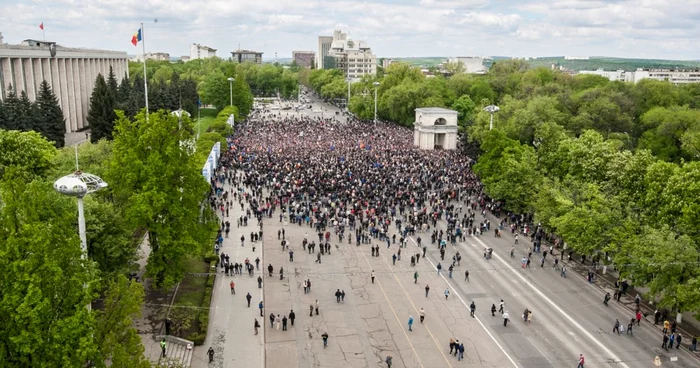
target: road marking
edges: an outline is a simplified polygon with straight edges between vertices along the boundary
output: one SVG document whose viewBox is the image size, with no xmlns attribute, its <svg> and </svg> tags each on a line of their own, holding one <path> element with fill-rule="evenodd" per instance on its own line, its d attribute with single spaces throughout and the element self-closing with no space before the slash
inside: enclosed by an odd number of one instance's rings
<svg viewBox="0 0 700 368">
<path fill-rule="evenodd" d="M 554 367 L 556 367 L 556 366 L 548 357 L 548 355 L 543 352 L 533 341 L 531 337 L 527 337 L 528 340 L 542 356 L 544 356 L 549 363 Z"/>
<path fill-rule="evenodd" d="M 598 340 L 576 321 L 541 291 L 525 279 L 516 269 L 509 266 L 497 253 L 493 253 L 493 256 L 501 262 L 506 268 L 510 270 L 538 295 L 564 317 L 574 326 L 598 346 L 602 350 L 612 358 L 616 363 L 625 368 L 629 368 L 629 366 L 627 365 L 602 343 Z M 488 246 L 478 238 L 473 238 L 486 248 Z"/>
<path fill-rule="evenodd" d="M 399 318 L 382 286 L 380 281 L 376 278 L 376 284 L 378 284 L 384 296 L 402 331 L 405 337 L 417 359 L 420 366 L 424 368 L 424 366 L 421 361 L 419 356 L 416 351 L 404 328 L 403 329 L 403 324 Z M 366 263 L 371 270 L 371 265 L 363 252 L 361 252 Z M 400 350 L 399 355 L 400 357 Z"/>
<path fill-rule="evenodd" d="M 518 368 L 518 366 L 510 355 L 506 351 L 503 347 L 491 333 L 476 315 L 475 318 L 482 328 L 489 336 L 499 348 L 512 364 L 514 367 Z M 445 281 L 452 291 L 452 292 L 462 303 L 466 309 L 470 309 L 468 305 L 455 289 L 449 282 L 441 272 L 440 277 Z M 436 266 L 428 257 L 423 258 L 428 261 L 432 266 L 436 270 L 438 270 Z M 409 237 L 413 243 L 417 245 L 416 241 L 411 237 Z"/>
<path fill-rule="evenodd" d="M 444 353 L 444 349 L 440 345 L 430 330 L 427 326 L 427 324 L 422 324 L 430 335 L 436 346 L 450 368 L 452 366 L 450 362 Z M 409 295 L 403 286 L 400 280 L 396 275 L 396 273 L 392 273 L 394 277 L 399 284 L 410 303 L 420 318 L 420 312 L 411 299 Z M 382 258 L 387 265 L 391 268 L 385 255 L 382 255 Z M 361 252 L 366 261 L 366 255 L 362 252 Z"/>
</svg>

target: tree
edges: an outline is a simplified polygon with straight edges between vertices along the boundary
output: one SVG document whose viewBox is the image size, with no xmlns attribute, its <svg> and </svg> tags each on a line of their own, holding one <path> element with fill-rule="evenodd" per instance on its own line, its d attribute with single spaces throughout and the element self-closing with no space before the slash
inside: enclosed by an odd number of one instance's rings
<svg viewBox="0 0 700 368">
<path fill-rule="evenodd" d="M 0 272 L 0 323 L 3 327 L 3 332 L 0 336 L 0 359 L 2 367 L 82 367 L 87 361 L 96 358 L 97 347 L 92 336 L 97 332 L 94 325 L 94 316 L 86 307 L 93 298 L 97 276 L 91 262 L 82 259 L 80 241 L 75 227 L 76 219 L 75 201 L 54 191 L 50 182 L 36 181 L 26 184 L 22 178 L 7 172 L 0 186 L 0 196 L 3 204 L 0 208 Z"/>
<path fill-rule="evenodd" d="M 118 87 L 118 83 L 112 66 L 110 65 L 106 82 L 109 90 L 113 96 L 117 96 Z"/>
<path fill-rule="evenodd" d="M 453 62 L 448 62 L 442 65 L 446 73 L 452 75 L 458 74 L 460 73 L 464 73 L 466 70 L 465 66 L 463 62 L 458 60 L 459 61 Z"/>
<path fill-rule="evenodd" d="M 0 179 L 4 177 L 5 172 L 12 169 L 15 170 L 15 176 L 20 174 L 28 182 L 35 178 L 43 176 L 53 167 L 53 159 L 56 155 L 56 148 L 42 136 L 38 133 L 33 131 L 26 132 L 22 132 L 15 130 L 4 130 L 0 129 Z"/>
<path fill-rule="evenodd" d="M 96 334 L 95 338 L 100 350 L 101 357 L 95 363 L 98 368 L 106 367 L 105 361 L 111 362 L 110 367 L 117 368 L 149 368 L 151 365 L 144 355 L 144 349 L 139 336 L 133 325 L 133 318 L 140 314 L 140 309 L 144 299 L 143 285 L 135 281 L 129 281 L 124 275 L 118 275 L 115 279 L 111 280 L 108 284 L 104 298 L 104 309 L 97 312 Z"/>
<path fill-rule="evenodd" d="M 456 99 L 450 108 L 458 112 L 458 118 L 460 127 L 463 129 L 474 121 L 475 117 L 476 106 L 472 99 L 467 95 L 463 95 Z"/>
<path fill-rule="evenodd" d="M 165 110 L 151 113 L 147 124 L 144 112 L 139 113 L 134 121 L 119 113 L 115 129 L 113 155 L 105 175 L 117 204 L 122 207 L 125 220 L 131 228 L 144 228 L 148 233 L 148 240 L 152 250 L 150 254 L 147 269 L 148 276 L 154 277 L 156 287 L 168 287 L 181 280 L 184 274 L 183 262 L 187 255 L 201 255 L 210 240 L 211 232 L 218 224 L 200 222 L 200 207 L 210 188 L 201 175 L 201 163 L 196 161 L 193 150 L 180 142 L 193 140 L 192 123 L 187 117 L 179 119 Z"/>
<path fill-rule="evenodd" d="M 253 107 L 253 95 L 249 86 L 245 78 L 238 76 L 235 80 L 233 84 L 233 105 L 238 108 L 242 118 L 247 117 Z"/>
<path fill-rule="evenodd" d="M 202 101 L 206 104 L 214 105 L 219 111 L 230 104 L 230 86 L 224 74 L 219 71 L 216 71 L 206 76 L 204 81 L 200 90 Z"/>
<path fill-rule="evenodd" d="M 64 116 L 57 99 L 47 81 L 42 81 L 35 105 L 36 118 L 37 124 L 33 129 L 44 135 L 48 140 L 53 142 L 56 147 L 63 147 L 65 144 L 65 138 L 66 128 Z"/>
<path fill-rule="evenodd" d="M 115 95 L 107 84 L 103 76 L 98 74 L 90 101 L 90 108 L 87 119 L 90 125 L 91 131 L 91 142 L 94 143 L 104 138 L 108 140 L 113 139 L 112 134 L 114 127 L 114 123 L 116 116 L 115 108 L 117 107 Z"/>
<path fill-rule="evenodd" d="M 32 117 L 31 113 L 24 103 L 20 103 L 20 101 L 11 85 L 8 88 L 7 96 L 3 104 L 4 116 L 4 120 L 0 126 L 0 128 L 10 130 L 22 130 L 24 131 L 29 130 L 32 123 Z M 29 104 L 29 108 L 31 108 L 31 104 Z"/>
</svg>

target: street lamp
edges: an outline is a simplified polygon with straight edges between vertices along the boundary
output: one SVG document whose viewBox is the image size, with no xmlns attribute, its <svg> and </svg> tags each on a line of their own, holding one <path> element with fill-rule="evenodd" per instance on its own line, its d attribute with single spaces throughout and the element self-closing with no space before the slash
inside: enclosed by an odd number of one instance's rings
<svg viewBox="0 0 700 368">
<path fill-rule="evenodd" d="M 349 106 L 350 97 L 351 90 L 350 92 L 351 82 L 351 78 L 349 77 L 345 80 L 347 80 L 348 87 L 346 103 L 346 110 L 349 111 Z"/>
<path fill-rule="evenodd" d="M 377 89 L 380 84 L 380 83 L 376 81 L 373 83 L 374 89 L 374 122 L 376 126 L 377 120 Z"/>
<path fill-rule="evenodd" d="M 493 117 L 494 113 L 498 112 L 501 109 L 497 106 L 493 105 L 489 105 L 484 108 L 484 111 L 489 112 L 491 116 L 490 117 L 490 126 L 489 130 L 492 130 L 493 128 Z"/>
<path fill-rule="evenodd" d="M 92 174 L 81 172 L 78 167 L 78 147 L 75 145 L 76 165 L 76 172 L 62 177 L 56 180 L 54 184 L 54 189 L 59 193 L 77 198 L 78 208 L 78 217 L 79 235 L 81 242 L 81 258 L 86 259 L 87 255 L 86 226 L 84 212 L 83 197 L 88 194 L 92 193 L 108 186 L 100 177 Z M 90 304 L 86 308 L 91 309 Z"/>
<path fill-rule="evenodd" d="M 235 80 L 234 78 L 230 77 L 227 80 L 229 81 L 230 87 L 230 105 L 233 106 L 232 99 L 232 84 Z"/>
</svg>

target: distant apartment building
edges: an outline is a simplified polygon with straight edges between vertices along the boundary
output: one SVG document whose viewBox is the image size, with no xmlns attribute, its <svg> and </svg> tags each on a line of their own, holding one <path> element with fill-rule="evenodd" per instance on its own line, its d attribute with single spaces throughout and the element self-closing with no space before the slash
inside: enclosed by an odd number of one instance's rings
<svg viewBox="0 0 700 368">
<path fill-rule="evenodd" d="M 700 69 L 681 70 L 673 69 L 642 69 L 640 68 L 635 71 L 626 71 L 622 70 L 612 71 L 607 71 L 600 69 L 593 71 L 579 71 L 578 74 L 592 74 L 602 76 L 612 81 L 623 81 L 635 83 L 645 79 L 650 79 L 662 81 L 668 81 L 676 85 L 681 84 L 697 83 L 700 82 Z"/>
<path fill-rule="evenodd" d="M 170 61 L 170 53 L 156 52 L 154 53 L 149 53 L 137 55 L 137 56 L 131 59 L 131 61 L 143 62 L 144 58 L 147 60 L 164 61 Z"/>
<path fill-rule="evenodd" d="M 465 56 L 461 57 L 457 57 L 449 58 L 447 62 L 453 63 L 460 62 L 464 65 L 465 73 L 472 74 L 482 74 L 486 73 L 486 69 L 484 65 L 484 60 L 482 57 L 470 56 Z"/>
<path fill-rule="evenodd" d="M 186 55 L 184 55 L 180 57 L 180 59 L 182 62 L 186 62 L 190 61 L 190 56 Z"/>
<path fill-rule="evenodd" d="M 354 79 L 358 79 L 365 75 L 376 75 L 377 63 L 377 59 L 368 44 L 364 41 L 360 40 L 356 41 L 349 38 L 346 33 L 336 30 L 333 35 L 328 56 L 323 56 L 323 68 L 328 69 L 333 68 L 341 70 L 347 78 Z M 319 46 L 322 47 L 322 40 L 325 44 L 326 39 L 319 38 Z M 320 47 L 320 53 L 324 51 Z"/>
<path fill-rule="evenodd" d="M 394 59 L 383 59 L 382 62 L 382 67 L 386 69 L 387 68 L 392 64 L 396 63 L 397 61 Z"/>
<path fill-rule="evenodd" d="M 190 47 L 190 55 L 189 60 L 199 59 L 203 59 L 217 56 L 216 55 L 217 50 L 209 47 L 194 43 Z"/>
<path fill-rule="evenodd" d="M 318 36 L 318 51 L 316 54 L 316 69 L 329 69 L 334 67 L 334 58 L 329 55 L 331 47 L 333 41 L 333 37 L 329 36 Z"/>
<path fill-rule="evenodd" d="M 302 67 L 311 68 L 315 61 L 316 53 L 312 51 L 292 51 L 292 59 L 296 64 L 298 66 Z"/>
<path fill-rule="evenodd" d="M 245 50 L 239 49 L 231 52 L 232 56 L 232 61 L 238 63 L 242 63 L 249 62 L 257 64 L 262 64 L 262 57 L 263 53 L 250 50 Z"/>
</svg>

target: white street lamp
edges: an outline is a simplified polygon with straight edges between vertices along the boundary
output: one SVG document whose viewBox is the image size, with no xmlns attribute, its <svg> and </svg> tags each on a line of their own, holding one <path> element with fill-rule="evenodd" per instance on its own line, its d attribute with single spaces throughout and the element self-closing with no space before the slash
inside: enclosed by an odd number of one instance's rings
<svg viewBox="0 0 700 368">
<path fill-rule="evenodd" d="M 86 259 L 87 255 L 86 226 L 84 212 L 83 197 L 88 194 L 92 193 L 108 186 L 100 177 L 92 174 L 81 172 L 78 167 L 78 155 L 77 146 L 75 146 L 76 164 L 76 171 L 72 174 L 64 176 L 56 180 L 54 184 L 54 189 L 59 193 L 77 198 L 78 208 L 78 217 L 79 235 L 81 242 L 81 258 Z M 87 309 L 91 309 L 91 305 L 88 305 Z"/>
<path fill-rule="evenodd" d="M 227 80 L 229 81 L 230 87 L 230 105 L 233 106 L 232 99 L 232 84 L 235 80 L 234 78 L 230 77 Z"/>
<path fill-rule="evenodd" d="M 485 107 L 484 110 L 485 111 L 490 113 L 490 126 L 489 130 L 492 130 L 493 128 L 493 117 L 496 112 L 500 111 L 500 108 L 497 106 L 493 105 L 489 105 Z"/>
<path fill-rule="evenodd" d="M 374 122 L 376 126 L 377 120 L 377 89 L 380 84 L 380 83 L 375 81 L 373 84 L 374 88 Z"/>
</svg>

